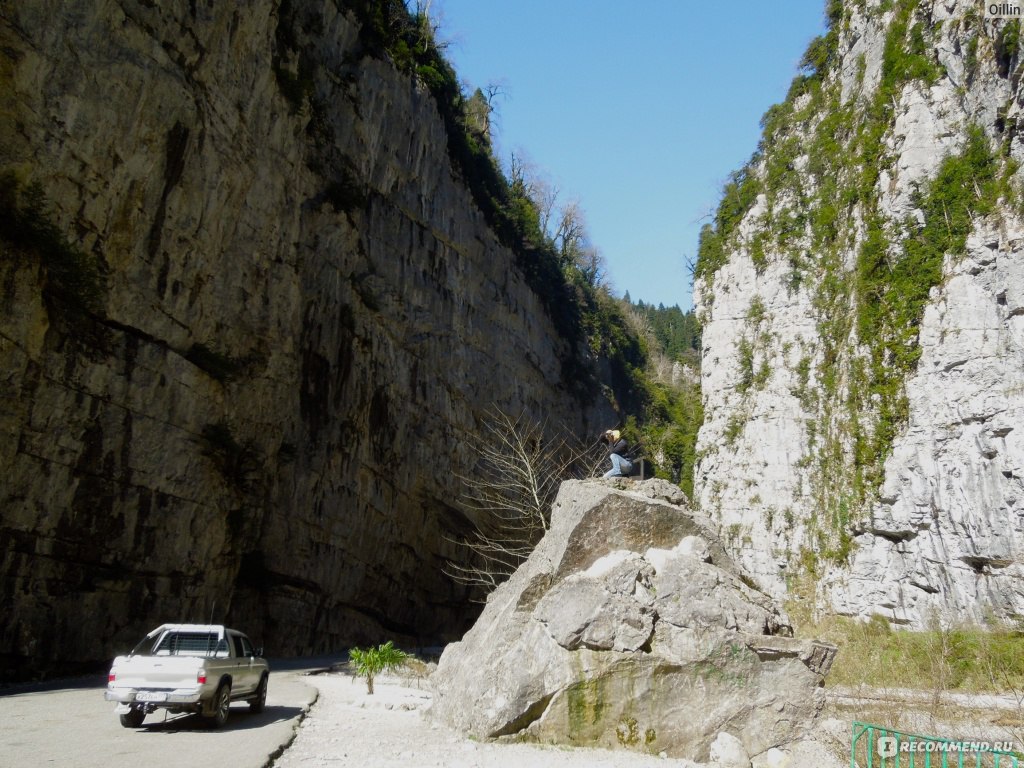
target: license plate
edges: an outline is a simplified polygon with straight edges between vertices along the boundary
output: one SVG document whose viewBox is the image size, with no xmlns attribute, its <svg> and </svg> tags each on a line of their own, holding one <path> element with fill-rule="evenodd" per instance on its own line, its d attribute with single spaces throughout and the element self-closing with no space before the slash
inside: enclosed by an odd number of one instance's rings
<svg viewBox="0 0 1024 768">
<path fill-rule="evenodd" d="M 141 691 L 136 694 L 135 701 L 152 702 L 161 702 L 166 701 L 167 695 L 165 692 Z"/>
</svg>

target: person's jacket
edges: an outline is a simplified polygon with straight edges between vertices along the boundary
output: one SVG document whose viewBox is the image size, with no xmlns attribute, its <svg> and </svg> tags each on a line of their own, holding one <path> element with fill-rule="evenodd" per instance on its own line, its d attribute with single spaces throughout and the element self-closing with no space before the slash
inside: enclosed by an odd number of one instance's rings
<svg viewBox="0 0 1024 768">
<path fill-rule="evenodd" d="M 617 454 L 624 457 L 628 449 L 628 442 L 624 439 L 620 438 L 615 444 L 610 447 L 608 451 L 609 455 L 613 454 Z"/>
</svg>

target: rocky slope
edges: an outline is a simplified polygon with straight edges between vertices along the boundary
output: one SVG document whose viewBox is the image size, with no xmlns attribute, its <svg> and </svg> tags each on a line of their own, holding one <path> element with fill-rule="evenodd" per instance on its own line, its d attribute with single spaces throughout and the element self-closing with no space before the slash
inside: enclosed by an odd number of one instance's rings
<svg viewBox="0 0 1024 768">
<path fill-rule="evenodd" d="M 696 484 L 702 510 L 717 520 L 736 557 L 774 594 L 817 587 L 818 607 L 851 615 L 877 614 L 919 627 L 936 615 L 947 621 L 1024 616 L 1024 433 L 1024 223 L 1019 165 L 1024 153 L 1018 129 L 1022 109 L 1020 23 L 985 19 L 974 2 L 847 2 L 828 2 L 829 32 L 811 46 L 787 100 L 764 116 L 764 138 L 749 165 L 733 177 L 715 221 L 703 235 L 695 301 L 704 324 L 703 375 L 705 414 Z"/>
<path fill-rule="evenodd" d="M 0 668 L 22 675 L 110 657 L 159 621 L 223 619 L 241 625 L 274 655 L 315 651 L 390 635 L 413 642 L 458 634 L 468 620 L 465 594 L 441 573 L 467 520 L 453 507 L 458 475 L 474 466 L 465 436 L 478 432 L 487 409 L 559 418 L 581 430 L 594 430 L 609 417 L 607 402 L 584 398 L 566 377 L 567 361 L 581 361 L 486 220 L 448 152 L 450 137 L 429 89 L 379 51 L 345 3 L 261 0 L 242 9 L 228 3 L 122 1 L 91 6 L 53 2 L 18 3 L 0 13 L 0 161 L 5 211 L 18 209 L 31 236 L 52 246 L 48 257 L 6 231 L 0 268 L 4 312 L 0 313 L 1 613 Z"/>
</svg>

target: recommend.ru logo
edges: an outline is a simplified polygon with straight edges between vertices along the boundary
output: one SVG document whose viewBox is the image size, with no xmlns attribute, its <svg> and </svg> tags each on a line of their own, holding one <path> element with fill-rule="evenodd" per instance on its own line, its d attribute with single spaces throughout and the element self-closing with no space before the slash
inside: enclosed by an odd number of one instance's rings
<svg viewBox="0 0 1024 768">
<path fill-rule="evenodd" d="M 881 736 L 877 739 L 876 748 L 879 756 L 885 758 L 896 757 L 898 753 L 1012 753 L 1016 751 L 1018 745 L 1012 741 L 955 741 L 924 739 L 915 741 L 899 740 L 895 737 L 887 736 Z"/>
<path fill-rule="evenodd" d="M 897 740 L 893 737 L 879 737 L 877 741 L 877 750 L 880 757 L 886 758 L 895 757 L 897 754 Z"/>
</svg>

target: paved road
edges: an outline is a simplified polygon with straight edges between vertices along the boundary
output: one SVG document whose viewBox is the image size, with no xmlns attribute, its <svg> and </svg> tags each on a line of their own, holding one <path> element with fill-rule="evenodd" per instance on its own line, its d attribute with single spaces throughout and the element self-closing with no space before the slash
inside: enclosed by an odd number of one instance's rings
<svg viewBox="0 0 1024 768">
<path fill-rule="evenodd" d="M 148 716 L 142 728 L 136 730 L 123 728 L 114 712 L 115 703 L 103 700 L 104 679 L 76 680 L 42 690 L 0 692 L 0 766 L 7 768 L 27 768 L 37 766 L 57 766 L 73 768 L 178 768 L 197 765 L 263 768 L 291 741 L 300 718 L 316 698 L 317 690 L 302 679 L 308 668 L 271 672 L 266 710 L 258 715 L 250 715 L 247 703 L 233 703 L 227 726 L 213 731 L 197 716 L 185 715 L 167 716 L 159 711 Z"/>
</svg>

